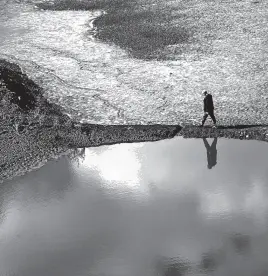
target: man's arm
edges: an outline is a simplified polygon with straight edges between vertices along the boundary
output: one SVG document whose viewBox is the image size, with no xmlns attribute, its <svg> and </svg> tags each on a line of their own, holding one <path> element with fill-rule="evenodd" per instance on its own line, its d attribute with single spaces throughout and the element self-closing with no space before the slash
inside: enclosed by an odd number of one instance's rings
<svg viewBox="0 0 268 276">
<path fill-rule="evenodd" d="M 214 108 L 213 98 L 211 94 L 210 97 L 210 105 L 213 110 Z"/>
<path fill-rule="evenodd" d="M 207 112 L 207 98 L 205 96 L 204 101 L 204 109 L 203 107 L 204 112 Z"/>
</svg>

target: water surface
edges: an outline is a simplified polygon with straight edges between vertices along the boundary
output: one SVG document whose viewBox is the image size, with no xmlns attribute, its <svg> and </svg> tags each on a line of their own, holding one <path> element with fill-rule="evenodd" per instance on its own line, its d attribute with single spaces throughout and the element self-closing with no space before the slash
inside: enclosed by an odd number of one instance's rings
<svg viewBox="0 0 268 276">
<path fill-rule="evenodd" d="M 214 142 L 215 147 L 211 146 L 214 139 L 207 139 L 209 153 L 202 139 L 184 139 L 179 138 L 151 143 L 123 144 L 86 149 L 83 155 L 72 161 L 66 157 L 48 163 L 40 169 L 1 185 L 0 260 L 0 274 L 10 276 L 56 276 L 60 275 L 73 276 L 99 275 L 106 276 L 201 275 L 222 275 L 239 276 L 266 275 L 268 269 L 266 257 L 268 249 L 267 190 L 268 147 L 266 143 L 251 141 L 241 141 L 220 139 Z"/>
</svg>

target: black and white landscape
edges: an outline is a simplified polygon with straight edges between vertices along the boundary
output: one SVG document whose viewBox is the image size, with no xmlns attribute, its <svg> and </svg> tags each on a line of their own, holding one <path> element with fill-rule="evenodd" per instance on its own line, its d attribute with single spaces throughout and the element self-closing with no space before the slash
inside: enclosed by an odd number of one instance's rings
<svg viewBox="0 0 268 276">
<path fill-rule="evenodd" d="M 268 272 L 266 257 L 268 224 L 267 193 L 268 136 L 267 89 L 268 2 L 264 0 L 83 0 L 0 0 L 0 276 L 184 276 L 208 275 L 219 276 L 265 276 Z M 204 127 L 200 127 L 203 114 L 203 93 L 204 89 L 213 95 L 218 128 L 211 128 L 209 119 Z"/>
</svg>

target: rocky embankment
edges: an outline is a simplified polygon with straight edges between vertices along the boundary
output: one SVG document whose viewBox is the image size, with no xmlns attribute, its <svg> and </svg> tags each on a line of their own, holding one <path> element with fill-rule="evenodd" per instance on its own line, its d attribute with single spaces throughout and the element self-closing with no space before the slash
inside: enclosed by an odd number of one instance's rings
<svg viewBox="0 0 268 276">
<path fill-rule="evenodd" d="M 178 130 L 178 126 L 165 126 L 161 125 L 153 126 L 109 126 L 86 124 L 80 124 L 72 121 L 59 106 L 48 102 L 43 96 L 43 92 L 41 88 L 24 74 L 18 65 L 0 59 L 0 170 L 0 181 L 21 175 L 30 170 L 39 167 L 49 159 L 56 158 L 62 154 L 68 154 L 74 157 L 77 148 L 95 146 L 125 142 L 153 141 L 161 139 L 173 137 Z"/>
<path fill-rule="evenodd" d="M 175 125 L 108 125 L 82 124 L 72 121 L 64 112 L 60 107 L 47 101 L 43 96 L 43 91 L 39 86 L 27 77 L 17 65 L 4 60 L 0 60 L 0 133 L 0 181 L 24 174 L 26 172 L 40 166 L 48 160 L 57 157 L 62 154 L 68 154 L 74 156 L 77 148 L 89 147 L 109 144 L 152 141 L 171 138 L 177 135 L 181 135 L 186 138 L 216 137 L 220 137 L 240 139 L 250 139 L 268 141 L 268 130 L 267 126 L 260 125 L 250 126 L 245 125 L 237 126 L 220 126 L 216 129 L 204 127 L 187 126 L 183 127 Z"/>
</svg>

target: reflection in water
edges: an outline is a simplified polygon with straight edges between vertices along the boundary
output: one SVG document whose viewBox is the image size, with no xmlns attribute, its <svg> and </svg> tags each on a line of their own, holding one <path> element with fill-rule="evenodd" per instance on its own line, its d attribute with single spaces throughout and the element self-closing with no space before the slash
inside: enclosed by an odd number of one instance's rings
<svg viewBox="0 0 268 276">
<path fill-rule="evenodd" d="M 244 253 L 248 253 L 250 250 L 250 237 L 246 235 L 241 234 L 237 233 L 239 234 L 234 234 L 232 238 L 231 236 L 231 240 L 233 244 L 234 249 L 239 253 L 244 254 Z"/>
<path fill-rule="evenodd" d="M 169 259 L 162 258 L 157 261 L 155 265 L 157 273 L 156 275 L 163 276 L 179 276 L 188 275 L 188 274 L 190 271 L 190 265 L 182 260 L 181 260 L 178 258 L 169 260 Z"/>
<path fill-rule="evenodd" d="M 217 164 L 217 151 L 216 147 L 217 143 L 217 138 L 214 138 L 214 139 L 211 145 L 209 145 L 206 138 L 203 138 L 203 141 L 207 151 L 207 158 L 208 166 L 207 164 L 208 169 L 213 169 L 211 168 Z"/>
<path fill-rule="evenodd" d="M 89 276 L 153 276 L 157 275 L 164 276 L 192 275 L 239 276 L 266 275 L 267 270 L 268 230 L 268 209 L 267 164 L 268 148 L 266 144 L 258 142 L 222 140 L 218 146 L 221 153 L 221 161 L 213 172 L 199 166 L 204 157 L 203 147 L 200 147 L 200 140 L 177 138 L 153 143 L 125 144 L 81 150 L 78 159 L 64 157 L 57 161 L 48 162 L 43 168 L 12 181 L 4 182 L 1 187 L 0 254 L 0 275 L 15 276 Z"/>
</svg>

